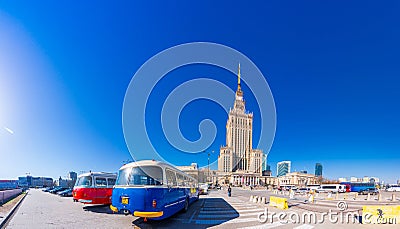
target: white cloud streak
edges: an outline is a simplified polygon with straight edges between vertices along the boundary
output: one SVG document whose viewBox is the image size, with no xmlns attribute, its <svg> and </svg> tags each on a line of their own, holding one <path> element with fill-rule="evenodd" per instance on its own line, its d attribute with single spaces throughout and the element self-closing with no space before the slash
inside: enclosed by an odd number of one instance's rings
<svg viewBox="0 0 400 229">
<path fill-rule="evenodd" d="M 6 127 L 4 127 L 5 130 L 11 134 L 14 134 L 14 131 Z"/>
</svg>

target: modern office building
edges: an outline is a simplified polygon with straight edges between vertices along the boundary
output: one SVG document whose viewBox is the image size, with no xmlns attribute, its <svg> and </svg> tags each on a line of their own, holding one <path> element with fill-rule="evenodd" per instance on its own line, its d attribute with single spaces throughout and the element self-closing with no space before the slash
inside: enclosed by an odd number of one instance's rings
<svg viewBox="0 0 400 229">
<path fill-rule="evenodd" d="M 288 173 L 290 173 L 291 165 L 291 161 L 282 161 L 277 163 L 277 177 L 283 176 L 287 174 Z"/>
<path fill-rule="evenodd" d="M 228 119 L 226 125 L 226 146 L 220 147 L 220 154 L 218 158 L 218 171 L 224 172 L 257 173 L 261 175 L 262 169 L 262 164 L 267 162 L 263 161 L 263 158 L 265 161 L 262 150 L 256 149 L 252 149 L 253 121 L 253 114 L 246 111 L 245 106 L 245 102 L 243 98 L 243 91 L 241 90 L 240 79 L 240 66 L 239 64 L 238 75 L 238 87 L 235 96 L 234 107 L 230 109 Z"/>
<path fill-rule="evenodd" d="M 48 177 L 34 177 L 27 175 L 29 176 L 23 177 L 19 177 L 18 180 L 18 185 L 21 187 L 49 187 L 53 186 L 53 179 Z"/>
<path fill-rule="evenodd" d="M 68 173 L 68 178 L 73 181 L 76 181 L 77 179 L 77 173 L 72 171 Z"/>
<path fill-rule="evenodd" d="M 322 177 L 322 172 L 323 168 L 321 163 L 316 163 L 315 168 L 315 175 L 321 177 Z"/>
<path fill-rule="evenodd" d="M 266 165 L 266 169 L 262 171 L 262 175 L 265 176 L 272 176 L 272 172 L 270 166 L 271 165 Z"/>
<path fill-rule="evenodd" d="M 0 190 L 12 189 L 16 189 L 18 186 L 18 180 L 0 180 Z"/>
</svg>

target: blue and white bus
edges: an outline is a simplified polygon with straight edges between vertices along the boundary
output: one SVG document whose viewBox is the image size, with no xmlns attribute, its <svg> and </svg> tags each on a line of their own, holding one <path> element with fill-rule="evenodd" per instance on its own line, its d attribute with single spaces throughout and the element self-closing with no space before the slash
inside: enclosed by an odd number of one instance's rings
<svg viewBox="0 0 400 229">
<path fill-rule="evenodd" d="M 198 184 L 196 179 L 193 178 L 185 173 L 170 165 L 162 162 L 151 160 L 145 160 L 127 164 L 121 167 L 118 174 L 117 180 L 112 193 L 111 204 L 110 209 L 115 212 L 121 212 L 127 215 L 131 214 L 135 216 L 145 218 L 145 220 L 149 219 L 160 220 L 169 217 L 182 210 L 187 211 L 189 205 L 199 198 Z"/>
<path fill-rule="evenodd" d="M 375 188 L 375 184 L 374 183 L 370 183 L 352 182 L 343 182 L 340 184 L 346 185 L 346 192 L 359 192 L 366 191 L 366 190 Z"/>
</svg>

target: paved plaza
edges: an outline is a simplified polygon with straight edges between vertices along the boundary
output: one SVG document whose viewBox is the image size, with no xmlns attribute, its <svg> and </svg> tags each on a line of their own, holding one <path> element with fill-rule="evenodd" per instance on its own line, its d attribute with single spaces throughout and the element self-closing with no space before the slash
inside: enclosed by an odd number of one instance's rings
<svg viewBox="0 0 400 229">
<path fill-rule="evenodd" d="M 80 203 L 73 202 L 71 198 L 58 196 L 32 188 L 6 228 L 18 228 L 130 228 L 134 227 L 147 228 L 226 228 L 296 228 L 300 229 L 321 228 L 355 228 L 376 228 L 376 225 L 361 225 L 358 221 L 347 223 L 330 223 L 328 219 L 321 223 L 315 223 L 294 224 L 289 221 L 284 223 L 278 219 L 276 213 L 283 212 L 301 215 L 306 212 L 314 211 L 317 215 L 330 210 L 338 211 L 336 205 L 337 201 L 323 200 L 323 193 L 318 197 L 315 204 L 307 203 L 305 196 L 295 196 L 295 199 L 289 201 L 289 210 L 282 210 L 260 203 L 249 202 L 251 196 L 264 196 L 268 199 L 272 192 L 264 190 L 245 190 L 241 188 L 233 188 L 232 197 L 227 197 L 225 190 L 213 190 L 207 195 L 202 195 L 200 200 L 191 205 L 188 212 L 178 214 L 166 220 L 154 222 L 144 222 L 141 218 L 112 213 L 108 206 L 85 206 Z M 359 200 L 347 200 L 348 207 L 346 211 L 356 211 L 361 209 L 363 204 L 368 203 L 359 196 Z M 268 219 L 265 223 L 261 223 L 258 216 L 267 211 Z M 399 225 L 383 225 L 382 228 L 397 228 Z M 371 200 L 368 204 L 378 204 L 378 200 Z M 390 198 L 390 193 L 384 193 L 383 198 Z M 380 203 L 391 204 L 397 204 L 387 201 Z M 342 193 L 340 197 L 346 197 Z"/>
</svg>

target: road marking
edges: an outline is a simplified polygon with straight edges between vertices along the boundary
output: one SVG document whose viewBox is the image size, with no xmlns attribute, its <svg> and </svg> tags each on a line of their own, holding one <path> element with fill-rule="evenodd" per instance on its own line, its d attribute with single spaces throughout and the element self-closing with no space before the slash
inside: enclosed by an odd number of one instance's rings
<svg viewBox="0 0 400 229">
<path fill-rule="evenodd" d="M 286 225 L 287 224 L 283 224 L 279 222 L 274 222 L 276 223 L 269 224 L 265 224 L 254 226 L 239 228 L 242 229 L 266 229 L 278 227 L 282 225 Z"/>
<path fill-rule="evenodd" d="M 310 229 L 314 228 L 314 226 L 306 224 L 293 228 L 296 229 Z"/>
<path fill-rule="evenodd" d="M 253 222 L 258 222 L 258 220 L 254 218 L 247 218 L 241 219 L 235 218 L 237 219 L 229 220 L 224 219 L 216 220 L 211 219 L 205 220 L 203 219 L 195 220 L 196 225 L 197 224 L 221 224 L 220 226 L 222 225 L 236 223 Z"/>
<path fill-rule="evenodd" d="M 244 212 L 251 212 L 255 211 L 260 212 L 264 212 L 264 209 L 254 208 L 256 209 L 250 209 L 238 210 L 239 213 Z"/>
<path fill-rule="evenodd" d="M 218 218 L 224 218 L 226 220 L 230 220 L 234 218 L 239 217 L 239 216 L 238 212 L 237 214 L 221 214 L 223 215 L 213 214 L 208 215 L 200 214 L 196 217 L 199 218 L 213 218 L 211 219 Z"/>
<path fill-rule="evenodd" d="M 240 214 L 240 216 L 256 216 L 260 214 L 261 213 L 255 212 L 254 213 L 250 213 Z"/>
<path fill-rule="evenodd" d="M 232 205 L 232 207 L 237 208 L 260 208 L 258 206 L 248 205 Z"/>
<path fill-rule="evenodd" d="M 197 211 L 194 211 L 189 220 L 188 223 L 191 223 L 196 212 Z"/>
<path fill-rule="evenodd" d="M 262 212 L 265 210 L 263 209 L 258 209 L 254 208 L 252 209 L 239 209 L 233 210 L 235 209 L 225 210 L 224 209 L 218 210 L 200 210 L 199 213 L 202 214 L 212 214 L 225 213 L 237 213 L 239 214 L 249 212 Z"/>
<path fill-rule="evenodd" d="M 219 210 L 211 211 L 213 210 L 206 211 L 200 210 L 200 214 L 211 214 L 226 213 L 237 213 L 238 215 L 238 211 L 234 210 Z"/>
<path fill-rule="evenodd" d="M 238 218 L 228 221 L 225 223 L 224 224 L 238 223 L 251 222 L 259 222 L 257 218 L 255 217 L 253 218 Z"/>
<path fill-rule="evenodd" d="M 215 224 L 221 224 L 225 222 L 227 220 L 195 220 L 195 224 L 206 224 L 210 225 Z"/>
</svg>

